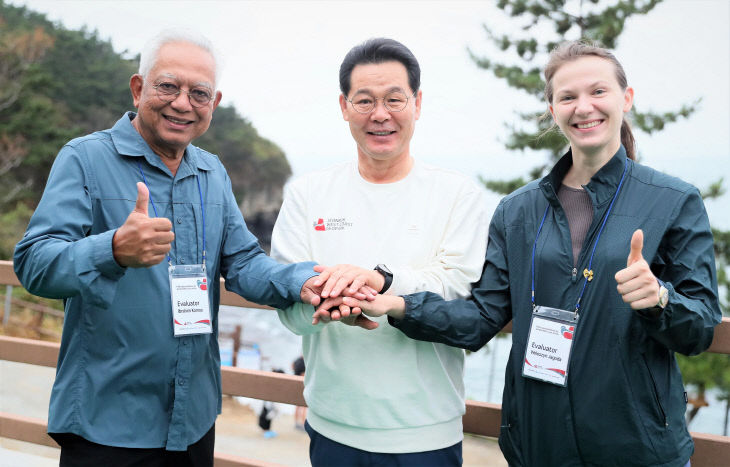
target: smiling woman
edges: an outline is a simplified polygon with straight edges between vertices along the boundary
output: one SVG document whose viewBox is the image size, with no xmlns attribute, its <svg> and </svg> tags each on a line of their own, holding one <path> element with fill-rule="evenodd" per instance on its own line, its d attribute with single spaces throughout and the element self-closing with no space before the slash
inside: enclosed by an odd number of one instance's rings
<svg viewBox="0 0 730 467">
<path fill-rule="evenodd" d="M 554 51 L 545 69 L 545 97 L 549 104 L 549 110 L 556 124 L 570 142 L 573 159 L 573 166 L 564 179 L 563 184 L 576 189 L 587 183 L 595 172 L 613 156 L 622 144 L 629 158 L 635 159 L 635 143 L 630 127 L 624 116 L 632 108 L 634 92 L 628 85 L 623 68 L 613 55 L 598 47 L 591 47 L 579 42 L 565 44 Z"/>
</svg>

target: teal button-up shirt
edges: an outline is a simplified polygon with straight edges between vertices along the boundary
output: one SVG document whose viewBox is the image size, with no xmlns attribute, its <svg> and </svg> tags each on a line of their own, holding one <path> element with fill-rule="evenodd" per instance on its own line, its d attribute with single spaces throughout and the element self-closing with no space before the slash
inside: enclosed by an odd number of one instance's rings
<svg viewBox="0 0 730 467">
<path fill-rule="evenodd" d="M 200 439 L 212 426 L 221 408 L 220 360 L 217 339 L 220 276 L 226 279 L 226 287 L 252 301 L 283 309 L 298 301 L 302 284 L 314 274 L 311 262 L 282 266 L 267 256 L 247 228 L 232 192 L 230 180 L 218 157 L 189 144 L 175 177 L 130 124 L 136 114 L 128 112 L 110 129 L 75 139 L 63 147 L 53 165 L 45 191 L 14 256 L 15 271 L 26 289 L 39 296 L 64 299 L 66 312 L 56 379 L 51 394 L 48 433 L 74 433 L 92 442 L 113 446 L 181 450 Z M 158 214 L 172 221 L 175 237 L 170 254 L 173 264 L 194 264 L 202 262 L 203 216 L 205 220 L 206 260 L 214 334 L 174 338 L 167 262 L 148 268 L 122 268 L 113 259 L 112 237 L 136 205 L 136 182 L 141 181 L 140 165 L 143 171 Z M 196 175 L 200 181 L 204 205 L 202 213 Z"/>
</svg>

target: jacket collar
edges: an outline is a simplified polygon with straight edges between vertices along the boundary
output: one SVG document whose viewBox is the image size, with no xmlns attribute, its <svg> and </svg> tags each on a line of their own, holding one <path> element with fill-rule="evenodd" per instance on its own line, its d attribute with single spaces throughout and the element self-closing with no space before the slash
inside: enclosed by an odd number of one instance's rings
<svg viewBox="0 0 730 467">
<path fill-rule="evenodd" d="M 116 123 L 111 130 L 111 135 L 112 141 L 118 153 L 123 156 L 132 157 L 144 157 L 149 165 L 156 167 L 166 173 L 170 173 L 158 155 L 154 153 L 148 144 L 130 122 L 136 117 L 136 113 L 131 111 L 125 113 Z M 213 165 L 202 155 L 200 149 L 190 143 L 185 150 L 183 161 L 180 165 L 177 178 L 181 178 L 190 175 L 194 175 L 192 168 L 208 171 L 214 169 Z"/>
<path fill-rule="evenodd" d="M 584 186 L 592 201 L 595 207 L 611 199 L 614 195 L 617 189 L 623 173 L 626 162 L 626 151 L 622 144 L 618 150 L 610 160 L 593 176 L 588 184 Z M 572 152 L 569 150 L 555 165 L 551 170 L 540 182 L 540 187 L 547 198 L 554 204 L 559 202 L 557 199 L 557 192 L 560 187 L 565 176 L 573 164 L 572 159 Z"/>
</svg>

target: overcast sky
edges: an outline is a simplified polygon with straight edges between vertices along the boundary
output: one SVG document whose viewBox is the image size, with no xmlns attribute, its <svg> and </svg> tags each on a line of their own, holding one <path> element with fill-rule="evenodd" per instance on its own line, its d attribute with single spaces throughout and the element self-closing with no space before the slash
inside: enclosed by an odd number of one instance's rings
<svg viewBox="0 0 730 467">
<path fill-rule="evenodd" d="M 500 179 L 520 175 L 544 160 L 544 155 L 509 153 L 500 143 L 506 138 L 505 123 L 517 122 L 515 111 L 537 110 L 537 101 L 512 89 L 472 63 L 466 49 L 495 56 L 480 25 L 485 22 L 501 33 L 516 34 L 520 31 L 490 1 L 196 1 L 131 1 L 9 0 L 12 4 L 25 5 L 74 30 L 85 25 L 110 41 L 118 52 L 138 53 L 148 38 L 166 26 L 194 27 L 209 37 L 222 53 L 225 65 L 219 87 L 223 94 L 223 104 L 231 104 L 265 136 L 284 148 L 295 175 L 355 157 L 355 146 L 339 110 L 338 70 L 341 60 L 352 46 L 374 36 L 392 37 L 406 44 L 418 58 L 422 69 L 423 108 L 411 146 L 413 157 L 434 164 L 454 168 L 469 175 Z M 615 53 L 625 67 L 638 110 L 669 111 L 702 98 L 699 111 L 688 121 L 669 125 L 665 131 L 653 136 L 636 134 L 642 162 L 703 187 L 722 176 L 730 187 L 730 2 L 726 0 L 666 0 L 647 15 L 630 18 Z M 730 230 L 729 194 L 721 200 L 707 202 L 712 223 Z"/>
</svg>

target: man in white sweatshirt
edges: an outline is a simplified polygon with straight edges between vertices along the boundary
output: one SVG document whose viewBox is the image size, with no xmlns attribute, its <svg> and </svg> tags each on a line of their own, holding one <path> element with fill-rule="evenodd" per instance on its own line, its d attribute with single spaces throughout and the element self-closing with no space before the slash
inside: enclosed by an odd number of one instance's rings
<svg viewBox="0 0 730 467">
<path fill-rule="evenodd" d="M 340 108 L 357 146 L 357 159 L 300 177 L 286 186 L 283 204 L 272 235 L 272 257 L 287 263 L 314 260 L 322 264 L 348 264 L 337 271 L 343 277 L 359 276 L 377 292 L 399 295 L 428 290 L 450 299 L 468 296 L 472 282 L 479 280 L 486 249 L 488 213 L 483 189 L 463 175 L 417 162 L 410 154 L 410 141 L 421 110 L 420 68 L 414 55 L 400 42 L 383 38 L 370 40 L 351 49 L 340 66 Z M 313 466 L 384 465 L 442 466 L 461 465 L 462 417 L 465 410 L 463 376 L 464 352 L 457 348 L 409 339 L 382 319 L 379 326 L 361 315 L 341 321 L 312 324 L 314 307 L 299 304 L 278 313 L 282 322 L 295 333 L 303 336 L 303 354 L 307 366 L 304 395 L 309 407 L 306 428 L 310 436 L 310 458 Z M 330 284 L 323 294 L 333 290 Z"/>
</svg>

